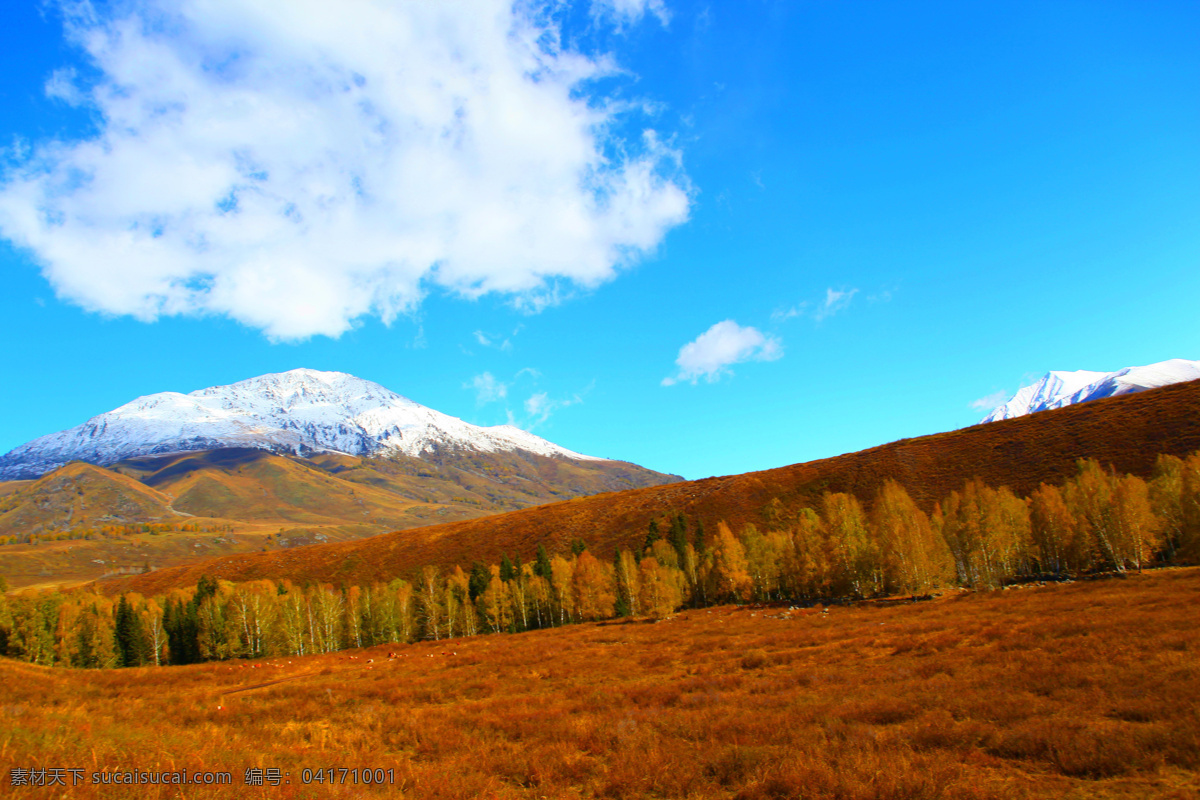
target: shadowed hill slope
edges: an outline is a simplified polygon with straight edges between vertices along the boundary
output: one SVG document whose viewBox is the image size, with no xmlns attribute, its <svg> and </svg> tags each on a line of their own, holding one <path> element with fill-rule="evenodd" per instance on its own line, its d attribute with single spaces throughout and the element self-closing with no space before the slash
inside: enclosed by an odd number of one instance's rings
<svg viewBox="0 0 1200 800">
<path fill-rule="evenodd" d="M 841 456 L 769 470 L 599 495 L 492 516 L 393 533 L 365 540 L 218 559 L 121 580 L 106 585 L 106 591 L 137 591 L 149 594 L 196 583 L 202 573 L 236 581 L 263 578 L 363 583 L 409 574 L 421 565 L 469 565 L 473 560 L 496 563 L 504 552 L 532 558 L 539 542 L 552 551 L 565 548 L 573 538 L 582 538 L 599 556 L 610 557 L 616 548 L 641 545 L 650 519 L 680 511 L 710 527 L 722 518 L 734 525 L 767 523 L 768 505 L 777 498 L 786 509 L 814 503 L 823 491 L 847 491 L 867 500 L 888 477 L 900 481 L 926 509 L 972 476 L 1027 494 L 1041 482 L 1057 482 L 1074 471 L 1077 458 L 1092 457 L 1122 472 L 1148 475 L 1159 452 L 1183 455 L 1200 449 L 1200 380 L 895 443 Z"/>
<path fill-rule="evenodd" d="M 573 497 L 681 481 L 682 477 L 655 472 L 628 462 L 607 460 L 576 460 L 516 451 L 499 453 L 459 450 L 443 450 L 424 454 L 419 458 L 399 455 L 371 458 L 361 458 L 336 454 L 325 454 L 307 459 L 330 473 L 345 480 L 374 486 L 415 499 L 436 497 L 441 492 L 444 502 L 451 498 L 457 498 L 479 508 L 481 513 L 511 510 Z"/>
<path fill-rule="evenodd" d="M 456 450 L 417 458 L 402 456 L 365 458 L 329 452 L 308 458 L 285 457 L 250 448 L 226 448 L 217 450 L 125 460 L 112 467 L 174 498 L 174 508 L 190 515 L 245 520 L 283 520 L 305 524 L 370 522 L 402 529 L 439 521 L 492 514 L 572 497 L 683 480 L 677 476 L 658 473 L 621 461 L 580 461 L 522 453 L 487 453 Z"/>
<path fill-rule="evenodd" d="M 367 515 L 407 528 L 412 522 L 396 518 L 395 510 L 417 504 L 460 507 L 462 517 L 512 510 L 580 495 L 634 488 L 683 479 L 619 461 L 580 461 L 519 452 L 491 453 L 457 450 L 429 453 L 420 458 L 405 456 L 361 457 L 337 453 L 324 453 L 304 458 L 277 455 L 257 448 L 224 448 L 215 450 L 136 458 L 115 463 L 111 468 L 173 496 L 176 509 L 199 516 L 219 516 L 237 519 L 303 519 L 295 515 L 317 515 L 350 521 Z M 372 502 L 381 513 L 362 514 Z"/>
<path fill-rule="evenodd" d="M 385 489 L 348 482 L 303 459 L 284 457 L 261 450 L 245 448 L 228 448 L 173 456 L 127 460 L 114 465 L 115 469 L 138 478 L 146 485 L 174 497 L 173 508 L 193 516 L 244 520 L 276 520 L 304 524 L 371 523 L 407 527 L 413 524 L 407 514 L 423 500 L 402 497 Z"/>
</svg>

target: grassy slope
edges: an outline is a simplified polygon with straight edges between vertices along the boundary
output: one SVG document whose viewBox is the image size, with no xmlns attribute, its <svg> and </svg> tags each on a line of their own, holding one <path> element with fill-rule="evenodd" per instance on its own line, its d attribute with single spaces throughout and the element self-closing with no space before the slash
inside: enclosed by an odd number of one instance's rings
<svg viewBox="0 0 1200 800">
<path fill-rule="evenodd" d="M 438 499 L 475 505 L 490 512 L 522 508 L 563 499 L 683 480 L 677 476 L 657 473 L 626 462 L 614 461 L 576 461 L 516 453 L 477 453 L 451 452 L 430 454 L 420 459 L 403 456 L 365 459 L 331 454 L 314 457 L 312 462 L 347 480 L 373 485 L 416 499 Z"/>
<path fill-rule="evenodd" d="M 1200 793 L 1200 629 L 1195 624 L 1200 568 L 1153 571 L 1143 576 L 976 594 L 955 592 L 928 603 L 804 610 L 733 608 L 688 611 L 660 624 L 592 624 L 545 631 L 385 647 L 310 657 L 98 672 L 46 668 L 0 659 L 0 706 L 17 724 L 0 726 L 0 775 L 17 766 L 78 766 L 93 770 L 230 770 L 233 787 L 187 787 L 187 798 L 531 798 L 594 797 L 762 800 L 801 797 L 817 800 L 1048 798 L 1196 798 Z M 305 767 L 393 769 L 395 786 L 301 785 Z M 179 797 L 177 787 L 96 787 L 84 783 L 64 795 L 75 799 Z M 245 767 L 275 767 L 290 773 L 290 786 L 242 787 Z M 61 796 L 45 790 L 23 790 L 22 798 Z"/>
<path fill-rule="evenodd" d="M 8 497 L 7 496 L 23 489 L 35 481 L 30 480 L 16 480 L 0 482 L 0 498 Z"/>
<path fill-rule="evenodd" d="M 170 497 L 129 477 L 81 462 L 73 462 L 33 482 L 12 482 L 20 485 L 13 491 L 0 495 L 0 535 L 51 529 L 62 529 L 142 522 L 166 522 L 181 518 L 170 509 Z"/>
<path fill-rule="evenodd" d="M 407 574 L 420 565 L 500 561 L 501 553 L 516 553 L 528 560 L 542 541 L 551 549 L 564 549 L 575 536 L 585 539 L 593 551 L 607 558 L 617 547 L 641 546 L 649 520 L 676 510 L 703 521 L 709 530 L 721 518 L 735 525 L 766 522 L 765 509 L 777 497 L 787 508 L 815 502 L 822 491 L 849 491 L 869 499 L 887 477 L 901 481 L 917 501 L 928 507 L 974 475 L 1025 494 L 1044 481 L 1055 482 L 1074 471 L 1076 458 L 1093 457 L 1124 472 L 1148 475 L 1158 453 L 1186 454 L 1200 449 L 1200 382 L 1192 382 L 935 435 L 904 440 L 848 455 L 771 470 L 593 496 L 499 515 L 400 532 L 361 541 L 302 548 L 284 553 L 261 553 L 250 558 L 218 560 L 115 582 L 112 591 L 131 589 L 147 593 L 193 584 L 206 572 L 236 581 L 267 577 L 361 583 Z"/>
<path fill-rule="evenodd" d="M 167 464 L 151 463 L 156 469 L 140 478 L 145 483 L 173 496 L 175 509 L 197 516 L 250 520 L 283 521 L 306 524 L 339 524 L 361 522 L 404 526 L 413 508 L 423 504 L 375 487 L 350 483 L 300 459 L 287 458 L 257 450 L 232 449 L 191 454 L 170 459 Z"/>
<path fill-rule="evenodd" d="M 302 461 L 249 450 L 233 450 L 146 459 L 135 465 L 127 462 L 112 470 L 75 462 L 0 498 L 0 508 L 12 507 L 0 518 L 0 535 L 143 522 L 189 523 L 212 528 L 219 532 L 138 534 L 109 539 L 51 541 L 3 546 L 0 571 L 14 588 L 70 583 L 95 579 L 119 569 L 138 569 L 148 563 L 156 567 L 188 563 L 220 555 L 230 555 L 323 542 L 355 539 L 398 528 L 422 525 L 484 513 L 478 508 L 416 502 L 373 487 L 347 482 Z"/>
</svg>

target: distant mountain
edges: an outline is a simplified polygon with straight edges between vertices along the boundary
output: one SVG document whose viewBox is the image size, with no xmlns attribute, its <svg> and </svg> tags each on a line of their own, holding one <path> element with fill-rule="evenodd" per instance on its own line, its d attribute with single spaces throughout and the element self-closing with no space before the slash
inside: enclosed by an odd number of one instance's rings
<svg viewBox="0 0 1200 800">
<path fill-rule="evenodd" d="M 1128 394 L 1177 383 L 1200 379 L 1200 361 L 1172 359 L 1147 366 L 1129 367 L 1110 373 L 1079 370 L 1073 372 L 1051 371 L 1036 383 L 1022 388 L 1005 404 L 996 408 L 981 421 L 985 423 L 1022 416 L 1032 413 L 1076 404 L 1102 398 Z"/>
<path fill-rule="evenodd" d="M 104 466 L 135 457 L 236 447 L 306 456 L 326 452 L 360 456 L 406 456 L 424 459 L 445 452 L 490 453 L 518 452 L 577 461 L 607 461 L 576 453 L 513 426 L 480 427 L 423 406 L 377 384 L 344 373 L 299 369 L 184 394 L 167 392 L 142 397 L 66 431 L 40 437 L 0 457 L 0 480 L 36 478 L 74 460 Z"/>
</svg>

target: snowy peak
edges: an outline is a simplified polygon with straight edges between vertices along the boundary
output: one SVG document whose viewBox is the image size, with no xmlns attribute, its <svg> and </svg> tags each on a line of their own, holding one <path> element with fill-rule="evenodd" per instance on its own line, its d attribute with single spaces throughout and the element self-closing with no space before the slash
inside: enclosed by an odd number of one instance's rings
<svg viewBox="0 0 1200 800">
<path fill-rule="evenodd" d="M 35 477 L 74 460 L 105 465 L 136 456 L 231 447 L 247 447 L 304 455 L 325 450 L 360 455 L 402 454 L 417 457 L 449 449 L 486 452 L 525 451 L 539 455 L 584 460 L 603 460 L 579 454 L 512 426 L 480 427 L 430 409 L 372 382 L 345 373 L 298 369 L 188 393 L 166 392 L 144 396 L 71 429 L 36 439 L 0 457 L 0 480 Z"/>
<path fill-rule="evenodd" d="M 1005 404 L 996 408 L 982 420 L 983 423 L 1012 418 L 1044 410 L 1059 408 L 1091 400 L 1137 392 L 1176 383 L 1200 379 L 1200 361 L 1172 359 L 1151 365 L 1125 368 L 1109 373 L 1079 370 L 1073 372 L 1051 371 L 1036 383 L 1022 388 Z"/>
<path fill-rule="evenodd" d="M 359 412 L 384 405 L 392 407 L 406 406 L 414 410 L 425 408 L 418 404 L 375 383 L 342 372 L 325 372 L 308 369 L 296 369 L 287 372 L 264 375 L 225 386 L 213 387 L 190 393 L 187 397 L 200 398 L 220 398 L 248 408 L 254 407 L 264 411 L 289 411 L 298 409 L 323 407 Z"/>
</svg>

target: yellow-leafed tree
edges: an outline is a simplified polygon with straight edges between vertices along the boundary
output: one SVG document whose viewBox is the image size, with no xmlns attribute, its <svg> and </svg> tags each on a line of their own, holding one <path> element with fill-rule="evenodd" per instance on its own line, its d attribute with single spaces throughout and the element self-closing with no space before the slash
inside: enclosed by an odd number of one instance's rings
<svg viewBox="0 0 1200 800">
<path fill-rule="evenodd" d="M 715 596 L 718 601 L 744 601 L 749 599 L 752 588 L 752 584 L 744 547 L 725 522 L 721 520 L 718 524 L 712 551 L 713 562 L 712 569 L 712 578 L 715 590 Z"/>
<path fill-rule="evenodd" d="M 585 550 L 577 556 L 573 577 L 573 583 L 579 617 L 584 620 L 594 620 L 605 619 L 613 617 L 616 599 L 613 582 L 612 568 L 597 559 Z"/>
</svg>

